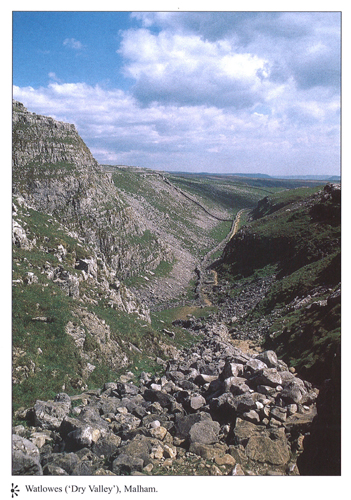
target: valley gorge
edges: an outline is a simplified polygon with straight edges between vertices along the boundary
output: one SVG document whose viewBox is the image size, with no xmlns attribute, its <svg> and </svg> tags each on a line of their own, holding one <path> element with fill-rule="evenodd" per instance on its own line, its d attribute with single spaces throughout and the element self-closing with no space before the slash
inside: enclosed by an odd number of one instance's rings
<svg viewBox="0 0 351 500">
<path fill-rule="evenodd" d="M 341 191 L 339 184 L 162 172 L 120 165 L 98 165 L 74 126 L 29 112 L 21 103 L 13 101 L 13 274 L 13 363 L 13 457 L 13 475 L 98 476 L 129 475 L 272 476 L 341 475 L 341 311 L 340 229 Z"/>
</svg>

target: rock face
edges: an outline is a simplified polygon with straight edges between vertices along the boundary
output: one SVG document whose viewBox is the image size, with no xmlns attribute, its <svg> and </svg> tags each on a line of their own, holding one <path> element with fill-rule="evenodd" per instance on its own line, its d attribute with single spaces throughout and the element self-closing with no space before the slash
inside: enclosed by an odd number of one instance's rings
<svg viewBox="0 0 351 500">
<path fill-rule="evenodd" d="M 143 236 L 146 229 L 138 220 L 132 208 L 121 199 L 109 175 L 104 173 L 79 135 L 74 125 L 57 121 L 51 118 L 31 113 L 20 103 L 13 101 L 13 192 L 15 197 L 19 197 L 29 206 L 39 211 L 52 214 L 87 242 L 94 245 L 97 256 L 103 259 L 112 271 L 119 274 L 120 279 L 144 269 L 154 269 L 162 259 L 173 259 L 171 250 L 155 237 L 150 239 L 146 248 Z M 20 228 L 17 228 L 17 242 L 21 241 Z"/>
<path fill-rule="evenodd" d="M 21 425 L 14 429 L 14 474 L 113 474 L 118 475 L 176 473 L 214 475 L 246 475 L 297 474 L 296 457 L 301 454 L 303 437 L 309 432 L 316 413 L 317 390 L 297 376 L 290 373 L 287 365 L 270 352 L 248 354 L 233 346 L 225 337 L 225 328 L 209 324 L 206 338 L 194 347 L 182 351 L 178 359 L 169 361 L 162 379 L 143 373 L 139 386 L 126 382 L 107 382 L 100 390 L 90 391 L 80 396 L 80 404 L 71 409 L 71 399 L 65 394 L 58 394 L 53 402 L 37 401 L 33 408 L 21 413 L 30 426 L 25 430 Z M 294 381 L 305 397 L 294 405 L 284 397 L 284 390 Z M 239 359 L 243 390 L 239 395 L 228 381 L 235 370 Z M 270 361 L 276 366 L 269 369 L 263 360 Z M 206 460 L 214 460 L 214 465 L 208 469 Z M 268 380 L 270 385 L 261 385 Z"/>
</svg>

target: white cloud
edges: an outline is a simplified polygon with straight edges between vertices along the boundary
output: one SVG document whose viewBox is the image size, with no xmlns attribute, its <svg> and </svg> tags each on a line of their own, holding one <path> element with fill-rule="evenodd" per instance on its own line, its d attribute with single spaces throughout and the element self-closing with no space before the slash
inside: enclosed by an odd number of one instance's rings
<svg viewBox="0 0 351 500">
<path fill-rule="evenodd" d="M 63 41 L 63 45 L 75 50 L 80 50 L 83 48 L 83 44 L 79 41 L 73 38 L 67 38 Z"/>
<path fill-rule="evenodd" d="M 57 76 L 55 72 L 49 72 L 48 75 L 49 79 L 57 82 L 61 82 L 62 84 L 62 80 Z"/>
<path fill-rule="evenodd" d="M 90 86 L 86 84 L 63 84 L 54 83 L 40 89 L 14 87 L 14 98 L 24 103 L 29 110 L 75 124 L 80 134 L 100 163 L 127 164 L 159 169 L 186 170 L 203 170 L 229 172 L 242 171 L 254 172 L 259 171 L 273 174 L 278 170 L 280 174 L 296 172 L 338 173 L 338 125 L 330 119 L 337 111 L 336 103 L 325 108 L 316 98 L 290 104 L 282 90 L 275 108 L 268 114 L 243 110 L 239 112 L 214 106 L 200 105 L 183 106 L 155 103 L 143 106 L 132 96 L 120 90 L 105 90 L 98 86 Z"/>
<path fill-rule="evenodd" d="M 143 103 L 149 103 L 155 101 L 166 103 L 177 103 L 182 105 L 199 104 L 215 105 L 221 107 L 229 106 L 238 109 L 254 105 L 264 88 L 264 80 L 268 77 L 269 65 L 268 60 L 249 53 L 236 53 L 229 41 L 208 42 L 195 35 L 188 36 L 162 32 L 156 35 L 144 29 L 125 31 L 119 52 L 129 61 L 124 68 L 125 75 L 136 80 L 133 90 L 134 95 Z"/>
<path fill-rule="evenodd" d="M 341 20 L 340 12 L 161 12 L 133 14 L 145 28 L 161 29 L 160 34 L 154 34 L 154 38 L 166 35 L 170 38 L 178 36 L 186 38 L 196 37 L 206 44 L 213 44 L 225 42 L 230 46 L 230 52 L 237 54 L 251 54 L 269 62 L 269 66 L 272 70 L 270 76 L 275 81 L 288 81 L 292 76 L 300 87 L 305 89 L 317 86 L 329 86 L 339 88 L 340 68 L 340 42 Z M 125 36 L 138 37 L 137 30 L 126 32 Z"/>
<path fill-rule="evenodd" d="M 243 171 L 287 174 L 298 173 L 339 173 L 339 139 L 340 13 L 326 12 L 143 12 L 132 14 L 142 28 L 120 31 L 121 43 L 117 51 L 124 60 L 123 73 L 133 84 L 129 92 L 81 83 L 62 83 L 53 72 L 49 74 L 52 83 L 39 89 L 14 87 L 14 96 L 33 111 L 76 124 L 78 131 L 100 163 L 131 164 L 154 168 L 181 170 Z M 83 44 L 73 38 L 67 38 L 63 45 L 74 50 L 82 50 Z"/>
</svg>

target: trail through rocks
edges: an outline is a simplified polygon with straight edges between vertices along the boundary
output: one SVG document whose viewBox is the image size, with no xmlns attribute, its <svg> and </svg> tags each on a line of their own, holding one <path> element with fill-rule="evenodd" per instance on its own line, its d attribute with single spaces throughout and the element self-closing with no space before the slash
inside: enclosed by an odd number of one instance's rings
<svg viewBox="0 0 351 500">
<path fill-rule="evenodd" d="M 214 254 L 223 250 L 225 246 L 236 233 L 239 227 L 240 219 L 245 210 L 243 209 L 238 212 L 233 220 L 231 228 L 228 234 L 216 247 L 212 249 L 205 255 L 200 264 L 196 269 L 198 280 L 196 290 L 201 303 L 206 306 L 211 306 L 212 304 L 208 296 L 209 289 L 218 284 L 217 275 L 217 271 L 208 269 Z"/>
</svg>

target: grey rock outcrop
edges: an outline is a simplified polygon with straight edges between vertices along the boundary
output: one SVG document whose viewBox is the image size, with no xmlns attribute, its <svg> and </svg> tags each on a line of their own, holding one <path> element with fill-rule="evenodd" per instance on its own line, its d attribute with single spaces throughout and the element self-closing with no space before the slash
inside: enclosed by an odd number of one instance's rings
<svg viewBox="0 0 351 500">
<path fill-rule="evenodd" d="M 154 269 L 163 260 L 173 259 L 173 254 L 170 248 L 157 237 L 150 238 L 148 245 L 141 243 L 146 227 L 139 221 L 135 212 L 121 199 L 109 175 L 105 173 L 79 135 L 74 125 L 57 121 L 52 118 L 29 112 L 21 103 L 13 101 L 13 192 L 15 197 L 20 197 L 24 203 L 41 212 L 49 213 L 68 226 L 72 233 L 77 233 L 85 242 L 94 245 L 96 254 L 122 279 L 145 269 Z M 14 241 L 16 245 L 28 246 L 23 226 L 14 226 Z M 97 271 L 84 258 L 78 260 L 77 266 L 90 274 Z"/>
<path fill-rule="evenodd" d="M 12 460 L 12 471 L 14 475 L 43 475 L 42 467 L 40 464 L 40 458 L 39 449 L 30 441 L 18 435 L 14 434 L 12 438 L 12 445 L 13 449 Z"/>
</svg>

